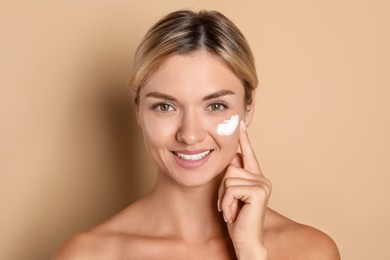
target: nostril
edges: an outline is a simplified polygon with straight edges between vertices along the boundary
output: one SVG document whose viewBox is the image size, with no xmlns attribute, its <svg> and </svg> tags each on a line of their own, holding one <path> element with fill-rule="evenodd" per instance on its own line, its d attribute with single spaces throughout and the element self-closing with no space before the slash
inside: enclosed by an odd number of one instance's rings
<svg viewBox="0 0 390 260">
<path fill-rule="evenodd" d="M 176 138 L 177 138 L 177 141 L 186 143 L 187 144 L 194 144 L 204 139 L 206 135 L 205 132 L 204 126 L 203 126 L 201 121 L 199 120 L 200 118 L 198 114 L 194 113 L 194 111 L 189 111 L 191 112 L 183 113 L 181 120 L 181 124 L 178 130 Z"/>
<path fill-rule="evenodd" d="M 178 131 L 177 136 L 178 137 L 176 137 L 178 141 L 187 143 L 188 144 L 193 144 L 197 142 L 201 141 L 205 138 L 205 134 L 203 133 L 203 129 L 199 128 L 194 130 L 189 131 L 188 129 L 185 131 Z"/>
</svg>

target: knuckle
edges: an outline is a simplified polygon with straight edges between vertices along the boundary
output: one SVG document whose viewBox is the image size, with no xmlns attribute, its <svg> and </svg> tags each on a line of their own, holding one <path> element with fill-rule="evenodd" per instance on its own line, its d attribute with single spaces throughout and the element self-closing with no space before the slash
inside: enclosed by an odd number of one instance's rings
<svg viewBox="0 0 390 260">
<path fill-rule="evenodd" d="M 224 209 L 231 207 L 232 203 L 232 200 L 228 197 L 225 196 L 222 201 L 221 203 L 222 209 L 226 210 Z"/>
<path fill-rule="evenodd" d="M 258 198 L 262 200 L 267 199 L 269 197 L 270 193 L 269 189 L 264 185 L 265 186 L 262 185 L 258 186 L 257 185 L 256 191 L 255 193 Z"/>
<path fill-rule="evenodd" d="M 225 196 L 232 196 L 233 194 L 233 190 L 234 190 L 232 186 L 227 186 L 225 189 Z"/>
<path fill-rule="evenodd" d="M 273 186 L 272 188 L 272 184 L 269 180 L 268 183 L 268 185 L 267 185 L 269 192 L 270 195 L 272 192 Z"/>
<path fill-rule="evenodd" d="M 228 187 L 232 186 L 234 182 L 234 179 L 231 177 L 227 177 L 225 180 L 225 186 Z"/>
<path fill-rule="evenodd" d="M 265 179 L 264 184 L 264 185 L 267 190 L 270 195 L 272 191 L 272 183 L 267 179 Z"/>
<path fill-rule="evenodd" d="M 265 187 L 263 188 L 267 190 L 269 194 L 272 192 L 272 183 L 267 179 L 263 177 L 260 180 L 261 184 L 262 182 L 261 186 Z"/>
<path fill-rule="evenodd" d="M 225 178 L 227 178 L 233 175 L 233 174 L 235 170 L 235 166 L 233 165 L 229 165 L 226 170 L 225 174 Z"/>
</svg>

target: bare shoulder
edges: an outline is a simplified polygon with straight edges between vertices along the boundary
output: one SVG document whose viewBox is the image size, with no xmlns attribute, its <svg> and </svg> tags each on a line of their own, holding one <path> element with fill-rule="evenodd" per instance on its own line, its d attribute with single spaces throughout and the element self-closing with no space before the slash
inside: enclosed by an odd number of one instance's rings
<svg viewBox="0 0 390 260">
<path fill-rule="evenodd" d="M 139 215 L 140 208 L 137 201 L 109 219 L 97 226 L 87 231 L 75 235 L 63 243 L 54 254 L 53 260 L 59 260 L 98 259 L 119 259 L 123 258 L 122 256 L 127 254 L 129 250 L 132 250 L 133 254 L 140 243 L 138 227 L 142 225 L 139 224 L 139 219 L 143 219 Z"/>
<path fill-rule="evenodd" d="M 339 252 L 336 244 L 330 236 L 323 232 L 315 228 L 295 222 L 271 210 L 269 215 L 271 219 L 269 227 L 271 227 L 267 230 L 268 244 L 270 248 L 271 259 L 296 259 L 303 260 L 307 259 L 326 260 L 339 260 L 340 258 Z"/>
<path fill-rule="evenodd" d="M 139 239 L 132 234 L 118 230 L 118 229 L 110 223 L 104 223 L 88 231 L 77 234 L 66 241 L 62 244 L 54 255 L 53 260 L 62 260 L 95 259 L 97 260 L 102 259 L 121 259 L 122 256 L 127 254 L 129 250 L 134 250 L 139 243 Z"/>
<path fill-rule="evenodd" d="M 83 259 L 100 259 L 102 256 L 101 248 L 100 246 L 102 243 L 102 238 L 93 232 L 89 231 L 87 232 L 83 232 L 73 236 L 62 244 L 58 249 L 54 255 L 53 260 L 66 260 L 70 259 L 74 260 Z"/>
<path fill-rule="evenodd" d="M 296 244 L 301 250 L 295 252 L 296 258 L 294 259 L 307 259 L 330 260 L 339 260 L 340 258 L 339 252 L 337 247 L 334 241 L 330 236 L 323 232 L 319 230 L 312 227 L 296 223 L 296 227 L 292 227 L 290 236 L 296 239 Z M 295 229 L 296 235 L 292 234 Z"/>
</svg>

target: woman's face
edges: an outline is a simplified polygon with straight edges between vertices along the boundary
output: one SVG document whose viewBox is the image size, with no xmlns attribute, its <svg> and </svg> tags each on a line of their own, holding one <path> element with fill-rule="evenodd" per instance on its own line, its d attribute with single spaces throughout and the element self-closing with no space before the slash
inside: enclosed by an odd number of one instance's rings
<svg viewBox="0 0 390 260">
<path fill-rule="evenodd" d="M 146 147 L 157 167 L 160 174 L 164 174 L 184 186 L 199 186 L 205 184 L 215 177 L 225 169 L 237 151 L 239 123 L 236 128 L 233 121 L 230 125 L 230 130 L 221 135 L 221 129 L 217 130 L 219 125 L 232 118 L 238 118 L 249 124 L 254 109 L 245 110 L 244 88 L 239 78 L 224 64 L 211 54 L 203 51 L 189 55 L 176 55 L 167 59 L 140 90 L 140 101 L 137 110 L 137 118 L 142 130 Z"/>
</svg>

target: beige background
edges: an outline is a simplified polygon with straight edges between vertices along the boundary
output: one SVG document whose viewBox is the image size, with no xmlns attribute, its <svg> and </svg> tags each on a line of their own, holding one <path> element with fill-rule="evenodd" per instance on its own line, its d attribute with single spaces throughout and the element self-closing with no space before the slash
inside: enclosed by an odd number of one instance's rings
<svg viewBox="0 0 390 260">
<path fill-rule="evenodd" d="M 339 246 L 343 259 L 390 259 L 390 205 L 389 201 L 390 163 L 390 2 L 386 0 L 361 1 L 351 0 L 314 1 L 310 0 L 252 1 L 65 1 L 1 0 L 0 8 L 0 259 L 48 259 L 60 242 L 72 234 L 95 225 L 124 207 L 149 189 L 154 179 L 153 169 L 145 155 L 126 84 L 134 50 L 146 30 L 162 15 L 179 8 L 218 9 L 234 20 L 247 37 L 255 56 L 261 81 L 257 101 L 255 121 L 249 130 L 264 173 L 273 183 L 274 189 L 270 203 L 273 208 L 298 221 L 315 226 L 331 235 Z"/>
</svg>

